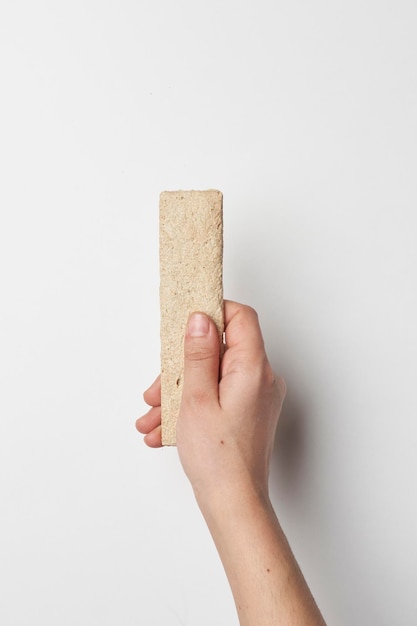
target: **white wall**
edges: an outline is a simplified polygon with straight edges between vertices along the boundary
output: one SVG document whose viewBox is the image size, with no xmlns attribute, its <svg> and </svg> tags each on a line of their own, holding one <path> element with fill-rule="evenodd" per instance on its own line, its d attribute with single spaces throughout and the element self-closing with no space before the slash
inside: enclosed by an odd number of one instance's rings
<svg viewBox="0 0 417 626">
<path fill-rule="evenodd" d="M 141 395 L 159 369 L 158 234 L 158 194 L 163 189 L 217 187 L 225 193 L 225 295 L 258 308 L 273 365 L 286 376 L 290 392 L 280 427 L 271 481 L 274 502 L 293 549 L 330 626 L 408 626 L 417 622 L 416 579 L 417 300 L 416 293 L 417 42 L 415 2 L 379 0 L 339 2 L 266 1 L 73 0 L 69 2 L 3 0 L 0 6 L 0 388 L 0 621 L 3 626 L 204 626 L 237 624 L 232 599 L 222 568 L 173 449 L 147 450 L 133 424 L 145 408 Z"/>
</svg>

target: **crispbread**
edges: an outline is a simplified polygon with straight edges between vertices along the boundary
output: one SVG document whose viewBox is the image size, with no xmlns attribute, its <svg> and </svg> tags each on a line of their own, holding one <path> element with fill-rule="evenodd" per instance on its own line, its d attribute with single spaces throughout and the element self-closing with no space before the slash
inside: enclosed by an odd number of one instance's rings
<svg viewBox="0 0 417 626">
<path fill-rule="evenodd" d="M 180 407 L 183 385 L 184 353 L 184 337 L 186 324 L 190 314 L 195 311 L 204 312 L 211 317 L 216 324 L 220 340 L 224 329 L 223 308 L 223 240 L 222 195 L 220 191 L 173 191 L 160 193 L 160 298 L 161 320 L 161 395 L 162 441 L 163 445 L 176 445 L 176 424 Z"/>
</svg>

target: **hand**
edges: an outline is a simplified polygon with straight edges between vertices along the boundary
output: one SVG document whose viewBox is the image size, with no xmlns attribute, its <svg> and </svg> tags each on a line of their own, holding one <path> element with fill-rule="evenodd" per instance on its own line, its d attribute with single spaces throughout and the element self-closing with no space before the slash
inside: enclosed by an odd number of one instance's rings
<svg viewBox="0 0 417 626">
<path fill-rule="evenodd" d="M 184 385 L 177 426 L 177 446 L 182 465 L 191 482 L 199 505 L 213 537 L 232 589 L 241 626 L 268 626 L 275 624 L 326 626 L 292 553 L 269 499 L 268 490 L 269 463 L 276 427 L 286 391 L 285 382 L 274 375 L 266 355 L 256 312 L 247 306 L 225 301 L 226 349 L 221 361 L 218 334 L 214 324 L 204 313 L 193 314 L 188 321 L 184 344 Z M 161 447 L 161 408 L 160 377 L 144 394 L 145 401 L 151 406 L 150 411 L 136 422 L 137 429 L 145 435 L 145 443 L 152 447 Z"/>
<path fill-rule="evenodd" d="M 225 326 L 226 350 L 219 364 L 219 344 L 217 331 L 213 322 L 204 313 L 191 316 L 186 329 L 184 348 L 185 357 L 183 394 L 177 426 L 177 448 L 184 469 L 197 495 L 209 492 L 213 489 L 236 489 L 237 484 L 249 484 L 266 495 L 267 489 L 270 454 L 272 450 L 276 426 L 286 391 L 285 382 L 274 375 L 266 355 L 256 312 L 249 307 L 233 302 L 225 301 Z M 143 441 L 151 447 L 161 447 L 160 376 L 144 394 L 145 401 L 153 408 L 136 422 L 138 431 L 146 435 Z"/>
</svg>

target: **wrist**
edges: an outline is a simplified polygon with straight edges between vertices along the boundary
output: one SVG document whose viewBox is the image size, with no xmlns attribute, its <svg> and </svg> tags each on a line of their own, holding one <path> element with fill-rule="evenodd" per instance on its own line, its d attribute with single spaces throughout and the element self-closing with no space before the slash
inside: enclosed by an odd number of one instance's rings
<svg viewBox="0 0 417 626">
<path fill-rule="evenodd" d="M 226 519 L 231 520 L 235 518 L 239 518 L 253 511 L 261 509 L 275 516 L 269 496 L 267 485 L 260 485 L 249 479 L 239 479 L 241 480 L 228 483 L 223 482 L 209 485 L 199 485 L 193 487 L 195 497 L 199 507 L 209 526 L 213 524 L 223 523 Z"/>
</svg>

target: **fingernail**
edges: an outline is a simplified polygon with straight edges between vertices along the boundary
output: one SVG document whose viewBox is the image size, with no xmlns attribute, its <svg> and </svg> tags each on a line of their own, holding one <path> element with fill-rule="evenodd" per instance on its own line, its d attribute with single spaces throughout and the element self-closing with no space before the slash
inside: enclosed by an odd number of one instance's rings
<svg viewBox="0 0 417 626">
<path fill-rule="evenodd" d="M 194 337 L 202 337 L 208 334 L 209 330 L 209 320 L 207 316 L 203 314 L 199 313 L 195 313 L 190 316 L 188 323 L 188 332 L 189 336 Z"/>
</svg>

